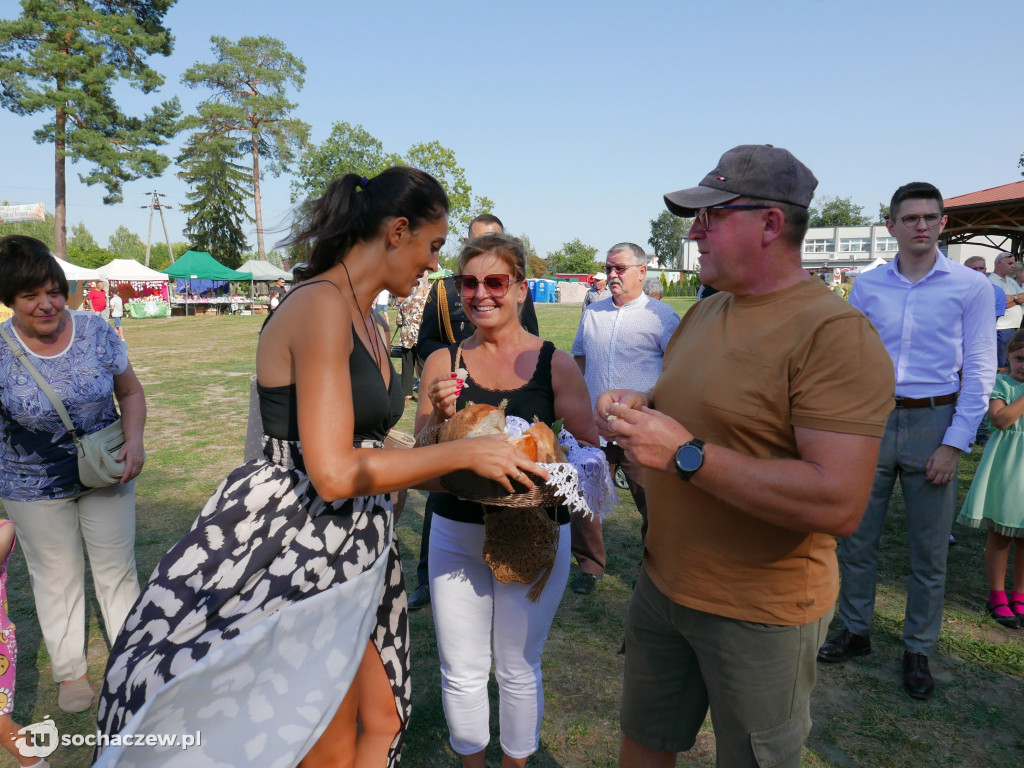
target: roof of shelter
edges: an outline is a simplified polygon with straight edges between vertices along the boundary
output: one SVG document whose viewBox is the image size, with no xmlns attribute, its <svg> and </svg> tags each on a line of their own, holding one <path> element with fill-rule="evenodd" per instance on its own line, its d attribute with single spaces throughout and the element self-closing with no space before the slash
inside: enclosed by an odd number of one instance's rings
<svg viewBox="0 0 1024 768">
<path fill-rule="evenodd" d="M 249 272 L 252 276 L 252 280 L 263 281 L 273 281 L 283 277 L 286 281 L 292 281 L 292 273 L 285 271 L 266 261 L 261 261 L 252 259 L 247 261 L 239 267 L 238 272 Z"/>
<path fill-rule="evenodd" d="M 128 282 L 133 281 L 146 282 L 167 281 L 167 276 L 132 259 L 115 259 L 110 262 L 96 269 L 99 276 L 108 281 L 121 281 Z"/>
<path fill-rule="evenodd" d="M 953 208 L 1003 202 L 1007 201 L 1024 199 L 1024 180 L 1003 185 L 946 199 L 944 205 L 946 209 Z"/>
<path fill-rule="evenodd" d="M 946 244 L 972 243 L 1019 254 L 1024 252 L 1024 181 L 1019 181 L 946 199 L 943 205 L 949 219 L 941 237 Z"/>
<path fill-rule="evenodd" d="M 232 270 L 214 259 L 209 253 L 205 252 L 189 250 L 162 272 L 173 277 L 186 279 L 190 278 L 218 280 L 250 281 L 252 277 L 251 273 Z"/>
</svg>

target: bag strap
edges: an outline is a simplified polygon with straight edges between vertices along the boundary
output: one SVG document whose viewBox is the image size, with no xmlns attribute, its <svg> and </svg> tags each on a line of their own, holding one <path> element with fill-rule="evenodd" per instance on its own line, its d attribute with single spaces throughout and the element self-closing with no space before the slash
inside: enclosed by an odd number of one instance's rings
<svg viewBox="0 0 1024 768">
<path fill-rule="evenodd" d="M 457 342 L 451 324 L 450 312 L 445 285 L 445 278 L 442 277 L 437 280 L 438 311 L 442 321 L 443 329 L 448 339 L 448 343 L 453 344 Z"/>
<path fill-rule="evenodd" d="M 16 357 L 36 382 L 40 389 L 54 407 L 72 438 L 77 441 L 78 437 L 68 412 L 60 399 L 50 385 L 27 357 L 21 345 L 17 344 L 4 327 L 0 324 L 0 333 Z"/>
</svg>

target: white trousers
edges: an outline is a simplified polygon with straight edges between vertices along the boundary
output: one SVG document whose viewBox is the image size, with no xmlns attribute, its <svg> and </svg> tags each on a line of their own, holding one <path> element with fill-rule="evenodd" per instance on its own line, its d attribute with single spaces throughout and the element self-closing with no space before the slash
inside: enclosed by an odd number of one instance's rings
<svg viewBox="0 0 1024 768">
<path fill-rule="evenodd" d="M 100 609 L 109 640 L 113 642 L 139 593 L 135 559 L 135 496 L 133 482 L 95 490 L 79 498 L 24 502 L 4 500 L 7 512 L 16 525 L 19 542 L 26 559 L 40 627 L 50 657 L 54 682 L 74 680 L 86 674 L 85 566 L 82 545 L 84 538 Z"/>
<path fill-rule="evenodd" d="M 541 658 L 551 624 L 567 584 L 570 556 L 570 534 L 568 524 L 560 526 L 558 549 L 552 573 L 536 604 L 525 596 L 531 585 L 499 583 L 483 559 L 484 525 L 458 522 L 435 515 L 432 522 L 429 550 L 430 593 L 441 666 L 442 700 L 453 748 L 459 755 L 471 755 L 484 750 L 490 739 L 487 685 L 492 661 L 492 629 L 495 675 L 499 690 L 500 743 L 506 756 L 519 759 L 531 755 L 538 747 L 544 705 Z"/>
</svg>

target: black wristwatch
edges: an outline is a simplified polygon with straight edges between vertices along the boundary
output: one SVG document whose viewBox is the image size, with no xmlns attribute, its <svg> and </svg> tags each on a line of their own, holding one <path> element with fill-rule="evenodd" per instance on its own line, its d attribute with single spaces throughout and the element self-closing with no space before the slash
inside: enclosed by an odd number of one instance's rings
<svg viewBox="0 0 1024 768">
<path fill-rule="evenodd" d="M 684 481 L 689 482 L 691 478 L 703 465 L 705 441 L 693 439 L 677 449 L 675 456 L 675 465 L 678 476 Z"/>
</svg>

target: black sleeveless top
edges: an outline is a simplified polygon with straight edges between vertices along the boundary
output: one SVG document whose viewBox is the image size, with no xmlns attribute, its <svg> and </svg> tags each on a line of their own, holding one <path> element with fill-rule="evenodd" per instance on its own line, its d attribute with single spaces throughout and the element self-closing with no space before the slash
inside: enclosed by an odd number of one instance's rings
<svg viewBox="0 0 1024 768">
<path fill-rule="evenodd" d="M 354 442 L 365 440 L 381 441 L 401 417 L 406 404 L 393 366 L 388 358 L 391 376 L 389 388 L 385 388 L 382 376 L 373 357 L 353 327 L 354 349 L 348 360 L 353 399 L 354 425 Z M 296 387 L 294 383 L 277 387 L 266 387 L 257 382 L 260 410 L 265 434 L 273 438 L 292 441 L 299 440 Z M 298 285 L 286 294 L 285 300 L 301 288 L 320 280 Z M 269 315 L 264 326 L 270 319 Z"/>
<path fill-rule="evenodd" d="M 459 400 L 460 404 L 470 401 L 476 404 L 486 404 L 498 407 L 502 400 L 507 400 L 506 414 L 520 417 L 531 423 L 536 419 L 550 425 L 556 420 L 551 372 L 551 363 L 555 348 L 552 342 L 544 341 L 540 351 L 536 367 L 531 378 L 524 386 L 514 390 L 492 390 L 484 388 L 477 384 L 469 371 Z M 457 522 L 483 523 L 483 509 L 479 503 L 462 500 L 450 494 L 438 493 L 434 513 Z M 569 523 L 569 511 L 564 505 L 548 511 L 550 516 L 560 524 Z M 458 345 L 452 345 L 449 349 L 454 371 Z"/>
</svg>

